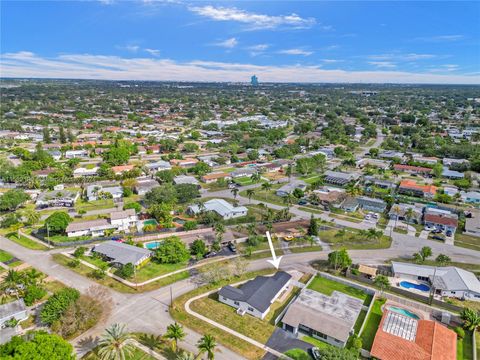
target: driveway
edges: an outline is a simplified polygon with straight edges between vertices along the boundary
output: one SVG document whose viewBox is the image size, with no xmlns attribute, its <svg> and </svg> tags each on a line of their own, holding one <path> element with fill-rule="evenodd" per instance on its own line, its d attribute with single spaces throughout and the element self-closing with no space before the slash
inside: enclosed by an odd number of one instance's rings
<svg viewBox="0 0 480 360">
<path fill-rule="evenodd" d="M 298 348 L 302 349 L 308 352 L 313 346 L 313 345 L 298 339 L 292 334 L 280 328 L 276 328 L 266 344 L 267 346 L 276 350 L 283 353 L 291 349 Z M 262 359 L 265 360 L 274 360 L 278 358 L 268 352 Z"/>
</svg>

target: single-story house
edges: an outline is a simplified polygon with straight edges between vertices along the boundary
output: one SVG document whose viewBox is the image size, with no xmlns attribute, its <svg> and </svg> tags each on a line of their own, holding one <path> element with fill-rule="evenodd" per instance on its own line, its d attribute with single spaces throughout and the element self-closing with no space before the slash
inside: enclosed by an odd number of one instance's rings
<svg viewBox="0 0 480 360">
<path fill-rule="evenodd" d="M 392 150 L 387 150 L 380 152 L 378 155 L 379 158 L 390 159 L 400 159 L 401 161 L 405 160 L 405 155 L 403 152 L 399 152 Z"/>
<path fill-rule="evenodd" d="M 160 186 L 160 185 L 156 180 L 152 179 L 139 179 L 138 178 L 136 186 L 135 184 L 135 190 L 138 195 L 144 195 L 151 190 L 155 188 Z"/>
<path fill-rule="evenodd" d="M 384 312 L 374 339 L 370 354 L 373 358 L 381 360 L 456 360 L 458 355 L 456 353 L 457 337 L 456 333 L 440 323 L 431 320 L 417 319 L 386 309 Z"/>
<path fill-rule="evenodd" d="M 480 192 L 476 191 L 470 191 L 468 192 L 461 192 L 461 197 L 463 202 L 468 203 L 476 204 L 480 204 Z"/>
<path fill-rule="evenodd" d="M 128 210 L 118 211 L 110 213 L 110 221 L 112 225 L 116 226 L 118 231 L 129 232 L 132 227 L 136 225 L 138 218 L 134 209 L 126 209 Z"/>
<path fill-rule="evenodd" d="M 393 204 L 389 212 L 389 218 L 392 220 L 409 221 L 415 223 L 421 223 L 422 218 L 423 214 L 423 205 L 419 204 L 415 205 L 407 204 L 399 203 L 401 204 Z M 407 219 L 407 215 L 408 209 L 412 209 L 412 214 L 410 219 Z"/>
<path fill-rule="evenodd" d="M 65 153 L 65 158 L 69 159 L 76 158 L 87 158 L 88 156 L 88 152 L 85 150 L 67 150 Z"/>
<path fill-rule="evenodd" d="M 254 174 L 258 172 L 257 171 L 255 168 L 250 167 L 246 167 L 244 168 L 240 168 L 231 172 L 230 175 L 232 178 L 243 177 L 250 177 Z"/>
<path fill-rule="evenodd" d="M 120 175 L 124 173 L 132 170 L 135 168 L 134 165 L 122 165 L 118 166 L 114 166 L 110 169 L 114 172 L 115 175 Z"/>
<path fill-rule="evenodd" d="M 284 185 L 277 190 L 276 193 L 277 196 L 284 197 L 292 193 L 295 189 L 299 189 L 303 191 L 305 191 L 307 187 L 307 185 L 304 181 L 300 180 L 294 180 Z"/>
<path fill-rule="evenodd" d="M 431 198 L 436 194 L 438 188 L 433 185 L 420 185 L 416 182 L 412 180 L 406 179 L 401 181 L 398 189 L 399 193 L 405 195 L 422 197 Z"/>
<path fill-rule="evenodd" d="M 458 215 L 450 212 L 450 211 L 433 208 L 426 208 L 424 216 L 424 225 L 432 227 L 441 228 L 447 231 L 455 232 L 458 226 Z"/>
<path fill-rule="evenodd" d="M 367 166 L 379 168 L 385 170 L 389 168 L 390 164 L 388 161 L 377 159 L 365 158 L 361 158 L 356 162 L 356 166 L 359 168 L 363 168 Z"/>
<path fill-rule="evenodd" d="M 135 266 L 139 266 L 146 261 L 152 256 L 152 251 L 142 247 L 133 246 L 128 244 L 123 243 L 114 241 L 109 241 L 96 245 L 91 251 L 101 255 L 113 264 L 122 266 L 130 263 Z"/>
<path fill-rule="evenodd" d="M 411 174 L 430 175 L 434 169 L 425 167 L 414 166 L 399 164 L 395 164 L 393 168 L 394 168 L 395 171 L 402 172 L 406 172 Z"/>
<path fill-rule="evenodd" d="M 228 285 L 221 288 L 218 293 L 219 301 L 238 309 L 237 313 L 243 315 L 246 313 L 263 320 L 268 313 L 272 304 L 288 287 L 291 281 L 292 276 L 286 272 L 280 271 L 271 276 L 258 276 L 254 279 L 247 282 L 237 288 Z"/>
<path fill-rule="evenodd" d="M 97 200 L 102 197 L 101 196 L 102 193 L 111 195 L 112 199 L 121 199 L 123 196 L 123 190 L 121 186 L 105 186 L 98 184 L 92 184 L 87 187 L 86 192 L 87 197 L 89 201 L 93 201 Z"/>
<path fill-rule="evenodd" d="M 194 185 L 199 186 L 199 184 L 198 180 L 194 177 L 193 176 L 179 175 L 180 176 L 176 176 L 173 180 L 173 182 L 175 185 L 184 184 L 190 184 Z"/>
<path fill-rule="evenodd" d="M 172 167 L 170 163 L 162 160 L 161 160 L 154 162 L 150 162 L 145 165 L 145 168 L 149 170 L 150 171 L 158 171 L 171 170 Z"/>
<path fill-rule="evenodd" d="M 347 196 L 343 202 L 341 203 L 340 208 L 347 212 L 354 212 L 358 209 L 359 205 L 358 201 L 354 198 L 350 196 Z"/>
<path fill-rule="evenodd" d="M 373 185 L 380 188 L 385 189 L 392 189 L 396 188 L 396 184 L 394 182 L 386 180 L 380 179 L 378 179 L 372 176 L 365 176 L 364 179 L 366 185 Z"/>
<path fill-rule="evenodd" d="M 58 190 L 56 191 L 50 191 L 39 194 L 36 200 L 36 205 L 38 208 L 55 207 L 73 207 L 80 195 L 79 192 L 64 190 Z"/>
<path fill-rule="evenodd" d="M 465 175 L 462 173 L 457 171 L 451 170 L 446 167 L 444 167 L 442 173 L 442 177 L 450 179 L 463 179 Z"/>
<path fill-rule="evenodd" d="M 427 282 L 435 289 L 435 294 L 446 297 L 453 297 L 464 300 L 469 300 L 480 301 L 480 282 L 474 273 L 455 267 L 437 267 L 407 263 L 396 262 L 392 262 L 392 271 L 395 277 L 401 279 Z"/>
<path fill-rule="evenodd" d="M 338 291 L 333 291 L 330 296 L 318 292 L 310 289 L 304 289 L 293 303 L 289 307 L 282 319 L 283 329 L 296 335 L 303 333 L 337 347 L 344 348 L 350 336 L 354 331 L 354 325 L 363 307 L 363 300 L 355 298 Z"/>
<path fill-rule="evenodd" d="M 183 159 L 174 159 L 170 160 L 170 164 L 173 166 L 178 166 L 184 168 L 189 168 L 194 166 L 199 162 L 197 159 L 191 158 L 187 158 Z"/>
<path fill-rule="evenodd" d="M 222 199 L 213 199 L 203 203 L 202 207 L 197 204 L 191 205 L 188 207 L 187 212 L 195 215 L 200 213 L 203 211 L 212 211 L 216 213 L 221 216 L 225 220 L 235 218 L 247 215 L 248 211 L 247 207 L 241 206 L 236 207 L 226 201 Z"/>
<path fill-rule="evenodd" d="M 381 213 L 385 211 L 387 205 L 386 202 L 380 199 L 363 196 L 360 196 L 356 198 L 356 199 L 360 207 L 361 208 L 365 210 L 370 211 Z"/>
<path fill-rule="evenodd" d="M 340 204 L 347 196 L 345 192 L 338 189 L 324 188 L 320 189 L 317 189 L 312 192 L 316 200 L 320 205 L 327 206 L 332 206 Z"/>
<path fill-rule="evenodd" d="M 81 177 L 96 176 L 98 172 L 99 168 L 100 167 L 87 168 L 81 167 L 74 169 L 73 174 L 74 178 Z"/>
<path fill-rule="evenodd" d="M 208 184 L 211 183 L 218 181 L 219 179 L 230 180 L 231 178 L 232 177 L 228 174 L 223 172 L 214 172 L 202 176 L 201 179 L 201 181 Z"/>
<path fill-rule="evenodd" d="M 111 224 L 107 219 L 97 219 L 95 220 L 90 220 L 74 222 L 71 223 L 67 226 L 66 231 L 68 237 L 91 236 L 95 237 L 98 236 L 102 236 L 105 234 L 105 230 L 116 230 L 118 226 Z"/>
<path fill-rule="evenodd" d="M 6 322 L 12 319 L 16 319 L 18 321 L 22 321 L 27 319 L 29 315 L 23 299 L 18 299 L 18 300 L 6 303 L 0 305 L 0 328 L 4 327 Z"/>
<path fill-rule="evenodd" d="M 330 170 L 326 171 L 324 175 L 325 175 L 324 179 L 326 183 L 339 186 L 344 186 L 353 181 L 357 181 L 360 176 L 359 174 L 353 173 L 347 173 L 335 171 L 331 171 Z"/>
</svg>

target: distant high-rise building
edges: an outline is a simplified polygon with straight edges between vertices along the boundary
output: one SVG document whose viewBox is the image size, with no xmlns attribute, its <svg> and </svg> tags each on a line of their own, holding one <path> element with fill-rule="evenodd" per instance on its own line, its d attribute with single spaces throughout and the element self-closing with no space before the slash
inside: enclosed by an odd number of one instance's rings
<svg viewBox="0 0 480 360">
<path fill-rule="evenodd" d="M 258 86 L 259 84 L 258 79 L 256 75 L 253 75 L 251 78 L 251 85 L 254 86 Z"/>
</svg>

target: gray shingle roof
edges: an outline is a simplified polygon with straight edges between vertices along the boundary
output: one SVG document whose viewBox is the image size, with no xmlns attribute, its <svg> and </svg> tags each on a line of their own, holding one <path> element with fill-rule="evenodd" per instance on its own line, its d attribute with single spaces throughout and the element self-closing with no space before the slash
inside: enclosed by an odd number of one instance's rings
<svg viewBox="0 0 480 360">
<path fill-rule="evenodd" d="M 8 303 L 0 305 L 0 319 L 4 319 L 5 318 L 10 317 L 18 313 L 26 310 L 26 307 L 24 302 L 23 299 L 21 299 Z"/>
<path fill-rule="evenodd" d="M 232 300 L 245 302 L 262 313 L 268 309 L 273 299 L 284 286 L 290 281 L 291 275 L 283 271 L 279 271 L 275 275 L 270 277 L 262 276 L 258 276 L 254 279 L 244 284 L 239 288 L 235 288 L 231 286 L 225 286 L 219 291 L 219 295 Z"/>
<path fill-rule="evenodd" d="M 95 246 L 93 250 L 94 252 L 99 253 L 109 258 L 114 262 L 124 265 L 131 263 L 135 265 L 146 256 L 150 256 L 152 253 L 150 250 L 114 241 L 108 241 Z"/>
</svg>

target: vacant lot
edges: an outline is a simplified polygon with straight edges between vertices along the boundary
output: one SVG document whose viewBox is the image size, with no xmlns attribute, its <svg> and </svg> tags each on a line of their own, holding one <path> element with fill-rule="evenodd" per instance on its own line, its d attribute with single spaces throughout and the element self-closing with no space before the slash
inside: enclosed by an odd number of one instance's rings
<svg viewBox="0 0 480 360">
<path fill-rule="evenodd" d="M 317 276 L 312 281 L 309 285 L 308 288 L 329 296 L 335 291 L 335 290 L 360 299 L 364 301 L 364 305 L 368 306 L 372 299 L 372 295 L 367 294 L 360 290 L 351 286 L 346 285 L 332 280 Z"/>
<path fill-rule="evenodd" d="M 480 251 L 480 237 L 476 237 L 464 234 L 455 233 L 455 240 L 454 244 L 461 247 L 468 248 L 474 250 Z"/>
<path fill-rule="evenodd" d="M 345 231 L 335 229 L 329 230 L 322 230 L 319 232 L 319 236 L 322 240 L 331 244 L 336 248 L 345 247 L 348 249 L 380 249 L 389 248 L 391 245 L 391 238 L 385 235 L 383 235 L 378 238 L 374 238 L 370 239 L 362 235 L 358 230 L 351 228 L 346 228 Z"/>
</svg>

